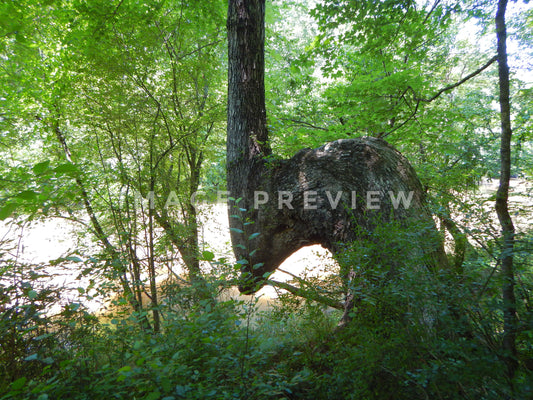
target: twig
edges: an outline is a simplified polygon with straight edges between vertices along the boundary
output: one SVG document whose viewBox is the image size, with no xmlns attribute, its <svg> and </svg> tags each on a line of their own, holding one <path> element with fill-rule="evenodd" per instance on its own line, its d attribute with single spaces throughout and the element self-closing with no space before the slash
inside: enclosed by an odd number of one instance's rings
<svg viewBox="0 0 533 400">
<path fill-rule="evenodd" d="M 328 131 L 328 129 L 323 127 L 317 126 L 305 121 L 298 120 L 287 118 L 280 118 L 281 120 L 286 121 L 293 122 L 294 124 L 298 124 L 309 127 L 315 129 L 326 131 Z"/>
<path fill-rule="evenodd" d="M 268 283 L 276 287 L 286 290 L 291 293 L 297 296 L 302 297 L 306 299 L 313 300 L 333 308 L 343 310 L 344 308 L 344 304 L 335 300 L 321 295 L 315 292 L 299 288 L 284 282 L 281 282 L 272 280 L 268 280 Z"/>
</svg>

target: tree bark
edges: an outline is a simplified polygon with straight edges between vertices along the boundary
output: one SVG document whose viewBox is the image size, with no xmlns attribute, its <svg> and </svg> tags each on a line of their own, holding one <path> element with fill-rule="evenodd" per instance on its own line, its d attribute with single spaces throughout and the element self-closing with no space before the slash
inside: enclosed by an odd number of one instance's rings
<svg viewBox="0 0 533 400">
<path fill-rule="evenodd" d="M 514 247 L 514 225 L 508 209 L 508 197 L 511 169 L 511 139 L 512 135 L 511 122 L 510 97 L 509 69 L 507 60 L 506 39 L 506 26 L 505 17 L 507 0 L 499 0 L 495 21 L 497 37 L 497 49 L 499 69 L 499 94 L 501 129 L 500 164 L 500 181 L 496 196 L 496 211 L 502 229 L 503 245 L 501 256 L 501 270 L 503 281 L 502 291 L 504 322 L 504 331 L 502 343 L 508 378 L 512 383 L 517 368 L 516 331 L 517 322 L 516 307 L 516 300 L 514 290 L 515 283 L 513 259 Z"/>
<path fill-rule="evenodd" d="M 233 203 L 230 220 L 231 238 L 237 257 L 241 259 L 242 249 L 247 247 L 247 236 L 253 233 L 248 223 L 256 218 L 252 210 L 253 188 L 258 185 L 263 174 L 264 158 L 270 154 L 266 121 L 264 74 L 264 30 L 265 0 L 230 0 L 229 4 L 227 25 L 228 33 L 228 96 L 227 125 L 227 187 L 232 199 L 240 201 Z"/>
<path fill-rule="evenodd" d="M 160 319 L 157 288 L 156 275 L 156 266 L 154 246 L 154 214 L 153 207 L 149 206 L 148 215 L 148 265 L 150 288 L 150 297 L 153 320 L 153 329 L 155 333 L 160 333 Z M 150 146 L 150 192 L 154 192 L 155 188 L 155 172 L 153 168 L 153 153 L 154 151 L 153 146 Z"/>
</svg>

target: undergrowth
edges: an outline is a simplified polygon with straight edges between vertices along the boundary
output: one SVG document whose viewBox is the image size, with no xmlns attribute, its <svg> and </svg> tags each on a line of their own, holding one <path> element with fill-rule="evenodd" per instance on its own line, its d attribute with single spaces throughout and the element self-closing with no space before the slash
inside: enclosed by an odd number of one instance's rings
<svg viewBox="0 0 533 400">
<path fill-rule="evenodd" d="M 521 360 L 519 372 L 512 386 L 506 381 L 500 346 L 502 330 L 498 280 L 490 275 L 490 260 L 473 251 L 464 264 L 464 275 L 459 278 L 448 271 L 436 272 L 414 266 L 397 266 L 394 274 L 385 279 L 386 263 L 381 250 L 369 243 L 350 253 L 344 262 L 365 259 L 376 261 L 360 271 L 358 283 L 364 283 L 364 295 L 359 298 L 347 326 L 339 327 L 340 312 L 310 301 L 298 300 L 286 293 L 269 311 L 257 312 L 256 302 L 231 299 L 224 301 L 202 300 L 191 303 L 186 286 L 166 295 L 175 297 L 161 305 L 162 329 L 160 333 L 143 330 L 138 321 L 146 316 L 126 311 L 100 320 L 78 305 L 70 304 L 57 316 L 47 316 L 42 312 L 52 301 L 52 293 L 29 288 L 28 283 L 3 288 L 0 341 L 1 372 L 0 399 L 147 399 L 406 399 L 528 399 L 532 391 L 531 350 L 532 327 L 531 313 L 522 295 L 520 305 L 521 324 L 518 340 Z M 521 291 L 529 294 L 532 282 L 522 278 Z M 6 300 L 16 291 L 19 301 L 15 304 Z M 524 262 L 530 256 L 525 252 L 518 259 Z M 222 282 L 214 280 L 211 284 L 219 288 Z"/>
</svg>

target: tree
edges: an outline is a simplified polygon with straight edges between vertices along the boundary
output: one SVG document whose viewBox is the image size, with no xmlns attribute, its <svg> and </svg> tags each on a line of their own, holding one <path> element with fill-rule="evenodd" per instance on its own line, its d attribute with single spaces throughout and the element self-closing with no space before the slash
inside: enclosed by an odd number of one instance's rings
<svg viewBox="0 0 533 400">
<path fill-rule="evenodd" d="M 234 0 L 229 2 L 228 19 L 228 72 L 227 184 L 235 208 L 230 213 L 230 225 L 233 248 L 239 263 L 244 264 L 241 291 L 255 291 L 286 258 L 302 246 L 320 244 L 335 253 L 340 253 L 345 245 L 359 238 L 368 237 L 376 226 L 393 218 L 409 224 L 413 218 L 419 223 L 423 222 L 430 231 L 434 229 L 433 222 L 424 202 L 424 193 L 415 172 L 404 157 L 384 141 L 376 138 L 360 138 L 333 142 L 313 150 L 303 149 L 290 159 L 278 159 L 272 155 L 266 124 L 264 84 L 264 22 L 265 2 L 260 0 Z M 436 237 L 428 249 L 420 250 L 428 257 L 427 262 L 432 265 L 442 265 L 446 263 L 440 241 Z M 395 201 L 403 194 L 409 197 L 408 204 L 402 207 Z M 345 280 L 350 280 L 350 271 L 345 271 Z M 381 204 L 376 208 L 372 196 Z M 352 302 L 346 301 L 348 309 Z"/>
<path fill-rule="evenodd" d="M 496 173 L 494 153 L 497 145 L 497 136 L 493 133 L 495 122 L 486 90 L 496 85 L 496 78 L 492 72 L 497 57 L 482 52 L 459 35 L 462 25 L 471 17 L 468 11 L 471 7 L 455 1 L 363 1 L 342 3 L 326 0 L 318 3 L 310 12 L 316 23 L 315 37 L 308 38 L 305 44 L 292 53 L 283 50 L 284 62 L 280 71 L 288 82 L 296 81 L 302 89 L 295 90 L 285 85 L 275 85 L 281 93 L 276 97 L 277 91 L 267 88 L 272 104 L 290 104 L 276 109 L 268 107 L 270 131 L 276 151 L 306 146 L 313 147 L 336 138 L 364 135 L 383 137 L 399 149 L 413 164 L 426 190 L 429 204 L 454 241 L 454 264 L 461 275 L 468 245 L 465 231 L 457 222 L 457 209 L 467 207 L 459 194 L 477 188 L 483 175 Z M 267 81 L 272 86 L 272 68 L 269 64 Z M 321 75 L 328 79 L 312 82 L 312 77 Z M 313 60 L 311 69 L 308 60 Z"/>
<path fill-rule="evenodd" d="M 507 0 L 499 0 L 495 20 L 496 26 L 497 42 L 499 86 L 500 120 L 501 120 L 500 175 L 499 186 L 496 195 L 496 211 L 502 230 L 503 244 L 500 259 L 503 284 L 502 289 L 504 324 L 504 329 L 502 345 L 507 368 L 508 379 L 512 384 L 518 365 L 517 359 L 516 338 L 517 319 L 516 308 L 516 300 L 514 290 L 515 281 L 513 260 L 514 256 L 514 241 L 515 228 L 509 210 L 508 201 L 511 172 L 511 140 L 512 136 L 511 119 L 509 72 L 506 43 L 507 38 L 505 16 L 507 4 Z"/>
<path fill-rule="evenodd" d="M 154 321 L 154 329 L 158 331 L 158 297 L 156 279 L 163 266 L 174 268 L 181 257 L 191 281 L 203 281 L 199 260 L 197 210 L 190 197 L 199 189 L 203 162 L 210 157 L 209 142 L 223 127 L 224 77 L 221 21 L 225 20 L 221 2 L 199 3 L 189 9 L 183 2 L 159 1 L 137 3 L 123 0 L 117 4 L 106 2 L 81 2 L 74 4 L 50 4 L 42 11 L 30 1 L 17 32 L 8 32 L 2 41 L 6 62 L 0 78 L 9 86 L 9 107 L 0 121 L 8 139 L 16 144 L 18 135 L 40 151 L 33 159 L 25 149 L 9 149 L 23 160 L 23 168 L 31 170 L 34 162 L 40 161 L 68 166 L 71 173 L 62 175 L 59 186 L 77 198 L 64 205 L 66 197 L 45 199 L 53 205 L 44 209 L 46 216 L 66 216 L 79 222 L 100 246 L 100 252 L 90 255 L 99 260 L 92 273 L 120 282 L 122 291 L 134 311 L 143 311 L 143 292 L 150 298 Z M 5 208 L 4 218 L 13 211 L 13 202 Z M 149 204 L 139 201 L 139 197 L 150 198 Z M 5 186 L 8 192 L 23 189 Z"/>
</svg>

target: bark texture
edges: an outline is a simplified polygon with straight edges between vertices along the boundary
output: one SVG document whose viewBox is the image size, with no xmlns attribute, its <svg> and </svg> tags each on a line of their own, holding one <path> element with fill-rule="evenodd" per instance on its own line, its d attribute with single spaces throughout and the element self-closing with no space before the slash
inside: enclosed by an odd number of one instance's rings
<svg viewBox="0 0 533 400">
<path fill-rule="evenodd" d="M 229 4 L 229 8 L 227 25 L 228 29 L 228 68 L 227 163 L 228 169 L 227 180 L 228 188 L 234 198 L 242 198 L 245 203 L 251 182 L 258 179 L 257 175 L 262 171 L 263 158 L 270 154 L 266 121 L 264 77 L 264 22 L 265 4 L 264 0 L 260 1 L 231 0 Z"/>
<path fill-rule="evenodd" d="M 270 154 L 266 121 L 264 77 L 264 26 L 265 0 L 229 0 L 227 25 L 228 35 L 228 94 L 227 127 L 227 185 L 231 198 L 240 201 L 230 202 L 235 206 L 231 211 L 230 226 L 232 243 L 238 259 L 242 256 L 241 248 L 246 246 L 245 236 L 238 231 L 244 223 L 248 223 L 254 216 L 249 214 L 254 189 L 260 182 L 263 174 L 264 158 Z"/>
<path fill-rule="evenodd" d="M 248 202 L 251 207 L 247 210 L 245 219 L 233 219 L 232 224 L 235 229 L 234 236 L 238 238 L 238 245 L 234 248 L 238 260 L 247 260 L 244 277 L 250 278 L 240 287 L 244 291 L 255 291 L 267 272 L 273 272 L 287 257 L 305 245 L 319 244 L 336 254 L 343 250 L 344 245 L 368 236 L 378 224 L 386 223 L 392 219 L 408 221 L 412 220 L 425 221 L 430 228 L 434 227 L 430 214 L 425 208 L 423 190 L 414 170 L 400 153 L 383 140 L 375 138 L 358 138 L 331 142 L 319 148 L 301 150 L 291 159 L 265 163 L 260 181 L 254 187 L 254 192 Z M 400 199 L 402 195 L 405 200 L 405 205 Z"/>
</svg>

